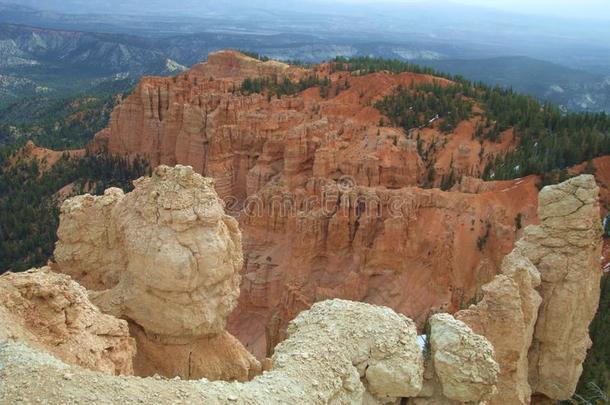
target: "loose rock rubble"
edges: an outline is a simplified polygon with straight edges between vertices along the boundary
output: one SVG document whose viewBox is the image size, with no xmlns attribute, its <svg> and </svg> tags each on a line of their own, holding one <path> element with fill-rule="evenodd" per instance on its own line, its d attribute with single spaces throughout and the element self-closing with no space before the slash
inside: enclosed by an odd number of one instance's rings
<svg viewBox="0 0 610 405">
<path fill-rule="evenodd" d="M 129 375 L 133 373 L 132 359 L 136 350 L 134 340 L 130 337 L 127 322 L 102 313 L 89 300 L 85 289 L 65 275 L 54 273 L 47 267 L 16 274 L 8 273 L 0 276 L 0 341 L 7 339 L 21 341 L 34 348 L 47 352 L 68 363 L 116 375 Z"/>
<path fill-rule="evenodd" d="M 277 404 L 296 403 L 319 404 L 362 404 L 367 390 L 367 397 L 383 403 L 402 397 L 414 396 L 421 390 L 423 375 L 423 356 L 417 341 L 416 329 L 413 322 L 387 308 L 339 300 L 320 302 L 298 316 L 289 326 L 289 338 L 278 346 L 272 358 L 273 368 L 247 383 L 167 380 L 154 378 L 114 377 L 67 365 L 49 356 L 17 343 L 5 343 L 0 346 L 0 377 L 4 384 L 0 393 L 0 403 L 33 402 L 39 397 L 50 403 L 84 403 L 92 401 L 99 403 L 187 403 L 226 404 L 232 402 L 246 404 Z"/>
</svg>

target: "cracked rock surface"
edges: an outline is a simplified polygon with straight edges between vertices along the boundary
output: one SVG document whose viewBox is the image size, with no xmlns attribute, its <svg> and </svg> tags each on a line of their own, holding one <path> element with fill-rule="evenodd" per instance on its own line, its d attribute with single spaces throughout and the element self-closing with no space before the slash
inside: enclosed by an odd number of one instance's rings
<svg viewBox="0 0 610 405">
<path fill-rule="evenodd" d="M 495 358 L 501 367 L 497 385 L 497 394 L 489 400 L 489 404 L 529 404 L 532 392 L 528 380 L 528 352 L 531 345 L 539 307 L 542 300 L 537 290 L 540 285 L 540 273 L 531 262 L 517 251 L 512 251 L 502 262 L 502 273 L 482 287 L 483 297 L 479 303 L 457 313 L 456 318 L 467 324 L 477 333 L 486 337 L 494 346 Z"/>
<path fill-rule="evenodd" d="M 482 336 L 474 333 L 467 325 L 448 314 L 435 314 L 430 319 L 431 335 L 430 340 L 433 366 L 441 386 L 443 395 L 446 399 L 462 402 L 470 402 L 479 403 L 492 397 L 496 392 L 496 384 L 499 367 L 494 358 L 494 349 L 490 342 Z"/>
<path fill-rule="evenodd" d="M 592 175 L 581 175 L 560 184 L 543 188 L 539 195 L 538 215 L 542 224 L 526 228 L 524 236 L 517 244 L 517 250 L 534 264 L 540 273 L 541 279 L 540 294 L 542 299 L 529 356 L 529 379 L 533 392 L 542 394 L 551 399 L 566 400 L 572 396 L 582 371 L 582 363 L 591 344 L 588 332 L 588 327 L 596 312 L 599 300 L 601 245 L 601 228 L 598 199 L 599 190 Z"/>
<path fill-rule="evenodd" d="M 138 352 L 134 361 L 136 375 L 158 374 L 188 378 L 213 378 L 247 380 L 260 370 L 260 364 L 240 343 L 225 332 L 225 320 L 237 303 L 240 279 L 239 272 L 243 262 L 241 236 L 236 220 L 224 213 L 223 205 L 213 188 L 213 181 L 195 173 L 192 168 L 179 165 L 175 167 L 159 166 L 151 176 L 134 181 L 135 190 L 127 194 L 111 187 L 100 198 L 87 195 L 72 198 L 63 203 L 56 252 L 57 267 L 94 291 L 90 295 L 91 300 L 104 312 L 127 320 L 138 344 Z M 215 353 L 217 361 L 208 363 L 202 359 L 206 344 L 219 348 Z M 226 366 L 226 374 L 221 371 L 223 362 Z"/>
<path fill-rule="evenodd" d="M 527 227 L 522 238 L 511 253 L 504 258 L 501 274 L 482 287 L 483 297 L 479 303 L 457 313 L 456 317 L 471 326 L 474 331 L 486 337 L 494 346 L 497 360 L 500 365 L 500 373 L 497 386 L 498 394 L 489 400 L 489 404 L 529 404 L 533 395 L 542 400 L 554 402 L 571 398 L 575 390 L 590 343 L 588 328 L 598 306 L 600 281 L 601 231 L 598 197 L 599 190 L 592 175 L 582 175 L 557 185 L 547 186 L 540 192 L 538 212 L 542 224 Z"/>
</svg>

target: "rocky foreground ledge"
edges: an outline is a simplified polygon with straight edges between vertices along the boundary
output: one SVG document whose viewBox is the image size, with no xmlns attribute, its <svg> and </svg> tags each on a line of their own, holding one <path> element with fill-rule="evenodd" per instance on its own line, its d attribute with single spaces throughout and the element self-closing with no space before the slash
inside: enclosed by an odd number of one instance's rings
<svg viewBox="0 0 610 405">
<path fill-rule="evenodd" d="M 3 382 L 1 400 L 7 403 L 31 402 L 68 403 L 127 403 L 284 404 L 289 403 L 330 404 L 395 403 L 398 398 L 416 397 L 421 393 L 424 374 L 424 354 L 418 342 L 414 322 L 388 308 L 341 300 L 329 300 L 314 305 L 311 309 L 300 314 L 290 325 L 288 339 L 278 345 L 272 358 L 273 369 L 245 383 L 215 381 L 128 377 L 116 377 L 66 364 L 47 354 L 30 348 L 21 343 L 6 342 L 0 346 L 0 374 Z M 498 368 L 493 358 L 493 347 L 484 337 L 474 334 L 466 325 L 446 313 L 432 316 L 432 339 L 431 357 L 440 370 L 436 378 L 447 386 L 434 394 L 446 401 L 445 395 L 469 402 L 480 402 L 494 394 Z M 446 375 L 457 369 L 461 371 L 453 375 Z M 457 378 L 461 383 L 454 387 Z"/>
<path fill-rule="evenodd" d="M 413 404 L 453 404 L 466 403 L 517 404 L 570 398 L 573 393 L 589 343 L 587 331 L 599 299 L 601 232 L 596 186 L 592 176 L 581 176 L 542 190 L 539 197 L 540 226 L 529 226 L 493 281 L 482 287 L 483 300 L 455 314 L 438 313 L 430 317 L 428 336 L 419 336 L 413 321 L 385 307 L 341 300 L 322 301 L 297 316 L 289 325 L 287 339 L 279 344 L 261 374 L 261 365 L 223 328 L 239 294 L 239 271 L 242 264 L 241 234 L 234 219 L 225 215 L 211 180 L 201 177 L 188 166 L 158 167 L 151 178 L 138 179 L 131 194 L 110 188 L 103 197 L 81 196 L 66 201 L 62 209 L 55 263 L 46 268 L 0 277 L 0 323 L 7 326 L 0 334 L 0 403 L 110 403 L 375 404 L 398 403 L 403 397 Z"/>
</svg>

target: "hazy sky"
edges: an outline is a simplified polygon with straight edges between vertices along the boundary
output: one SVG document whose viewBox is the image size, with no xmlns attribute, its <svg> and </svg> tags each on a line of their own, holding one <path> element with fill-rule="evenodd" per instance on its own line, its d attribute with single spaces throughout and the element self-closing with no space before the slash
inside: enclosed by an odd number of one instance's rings
<svg viewBox="0 0 610 405">
<path fill-rule="evenodd" d="M 537 14 L 585 18 L 610 19 L 610 0 L 451 0 L 452 2 L 490 8 L 494 8 L 508 11 L 529 14 L 533 13 Z M 421 0 L 384 0 L 384 2 L 403 3 L 422 2 Z M 375 3 L 370 0 L 339 0 L 352 3 Z M 434 0 L 429 2 L 434 5 Z"/>
<path fill-rule="evenodd" d="M 549 14 L 555 14 L 567 16 L 590 17 L 599 17 L 610 18 L 610 0 L 459 0 L 458 2 L 463 3 L 491 7 L 520 12 L 531 12 Z"/>
<path fill-rule="evenodd" d="M 243 4 L 249 7 L 275 8 L 278 4 L 301 11 L 315 11 L 315 7 L 329 5 L 354 4 L 366 4 L 373 7 L 383 2 L 387 5 L 417 3 L 423 4 L 431 9 L 442 7 L 443 3 L 463 4 L 507 11 L 523 14 L 537 14 L 547 16 L 559 16 L 571 18 L 591 18 L 610 21 L 610 0 L 183 0 L 179 1 L 173 0 L 0 0 L 0 2 L 12 2 L 49 10 L 58 9 L 65 12 L 96 11 L 108 11 L 145 10 L 154 11 L 160 9 L 167 10 L 184 9 L 192 12 L 223 3 L 228 6 L 234 3 Z M 315 6 L 308 8 L 308 1 L 312 1 Z"/>
</svg>

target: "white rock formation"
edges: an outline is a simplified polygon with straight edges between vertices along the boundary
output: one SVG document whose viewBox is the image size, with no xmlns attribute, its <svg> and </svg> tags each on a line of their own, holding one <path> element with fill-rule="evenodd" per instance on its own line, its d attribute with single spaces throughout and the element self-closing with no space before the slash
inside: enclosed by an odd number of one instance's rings
<svg viewBox="0 0 610 405">
<path fill-rule="evenodd" d="M 119 270 L 117 285 L 100 293 L 92 294 L 92 298 L 104 311 L 128 318 L 143 328 L 147 334 L 177 339 L 214 335 L 223 331 L 226 318 L 235 307 L 239 295 L 240 269 L 243 262 L 241 236 L 236 219 L 224 214 L 223 205 L 213 188 L 213 181 L 194 173 L 190 167 L 178 166 L 174 168 L 159 166 L 150 178 L 142 178 L 134 182 L 135 189 L 117 201 L 111 213 L 110 230 L 118 237 L 117 249 L 122 251 L 125 258 L 125 267 Z M 75 205 L 84 196 L 71 200 L 66 204 Z"/>
<path fill-rule="evenodd" d="M 582 175 L 554 186 L 547 186 L 540 192 L 538 212 L 541 225 L 527 227 L 523 237 L 517 244 L 516 249 L 536 266 L 541 276 L 540 294 L 542 299 L 529 356 L 529 380 L 533 391 L 555 400 L 566 400 L 572 397 L 582 371 L 582 364 L 591 343 L 587 329 L 597 310 L 600 292 L 601 264 L 601 225 L 598 198 L 599 190 L 592 175 Z"/>
<path fill-rule="evenodd" d="M 196 174 L 190 167 L 180 166 L 173 168 L 159 166 L 150 178 L 142 178 L 134 182 L 135 189 L 126 195 L 119 189 L 108 189 L 102 197 L 84 195 L 67 200 L 62 207 L 58 240 L 55 253 L 58 269 L 95 291 L 90 294 L 91 299 L 103 312 L 129 320 L 131 329 L 138 342 L 138 353 L 135 360 L 136 373 L 142 375 L 160 374 L 185 378 L 214 378 L 246 380 L 260 370 L 260 365 L 239 342 L 224 331 L 226 319 L 237 303 L 240 279 L 239 272 L 243 262 L 241 236 L 236 220 L 225 214 L 222 203 L 213 188 L 213 181 Z M 216 361 L 208 362 L 200 357 L 215 347 Z M 219 372 L 223 362 L 228 373 Z"/>
<path fill-rule="evenodd" d="M 537 319 L 541 298 L 536 289 L 540 284 L 540 274 L 528 259 L 514 251 L 504 258 L 502 265 L 502 274 L 495 277 L 493 281 L 482 287 L 483 297 L 478 304 L 457 313 L 455 317 L 470 326 L 474 332 L 484 336 L 494 345 L 495 357 L 500 366 L 500 373 L 497 384 L 498 392 L 488 403 L 493 404 L 530 404 L 531 391 L 528 381 L 528 352 L 532 341 L 535 323 Z"/>
<path fill-rule="evenodd" d="M 332 300 L 315 304 L 311 309 L 300 314 L 290 325 L 288 339 L 276 347 L 272 369 L 246 383 L 210 382 L 206 380 L 190 381 L 111 377 L 68 366 L 19 344 L 0 344 L 0 377 L 4 384 L 0 389 L 0 402 L 13 403 L 18 397 L 26 402 L 41 398 L 53 398 L 58 401 L 109 403 L 129 403 L 139 401 L 146 403 L 172 403 L 180 400 L 190 403 L 221 404 L 236 403 L 253 404 L 362 404 L 366 400 L 378 403 L 395 402 L 396 397 L 407 397 L 416 395 L 422 387 L 423 359 L 417 340 L 416 328 L 413 322 L 387 308 L 340 300 Z M 23 384 L 32 375 L 36 375 L 40 384 Z"/>
</svg>

